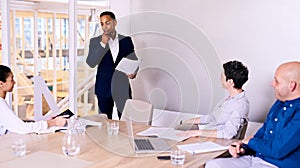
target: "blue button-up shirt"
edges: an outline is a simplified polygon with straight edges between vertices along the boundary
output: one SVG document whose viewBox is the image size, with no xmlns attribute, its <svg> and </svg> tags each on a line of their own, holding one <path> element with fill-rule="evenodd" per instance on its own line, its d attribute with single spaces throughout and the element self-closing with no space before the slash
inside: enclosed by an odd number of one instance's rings
<svg viewBox="0 0 300 168">
<path fill-rule="evenodd" d="M 262 128 L 261 127 L 250 141 L 249 140 L 248 146 L 252 149 L 256 151 L 256 156 L 261 158 L 266 161 L 280 167 L 300 167 L 300 98 L 292 100 L 283 102 L 277 100 L 272 107 Z"/>
</svg>

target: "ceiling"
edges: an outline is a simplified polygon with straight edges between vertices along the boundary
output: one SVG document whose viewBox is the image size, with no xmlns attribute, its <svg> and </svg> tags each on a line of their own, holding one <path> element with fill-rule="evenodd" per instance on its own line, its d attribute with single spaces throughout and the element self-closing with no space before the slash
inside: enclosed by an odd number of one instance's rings
<svg viewBox="0 0 300 168">
<path fill-rule="evenodd" d="M 37 9 L 40 11 L 66 11 L 68 8 L 68 4 L 69 0 L 11 0 L 10 3 L 10 8 L 13 9 L 25 10 L 28 9 Z M 77 9 L 79 10 L 86 11 L 90 14 L 90 9 L 94 8 L 98 11 L 103 9 L 109 6 L 109 0 L 77 0 Z"/>
</svg>

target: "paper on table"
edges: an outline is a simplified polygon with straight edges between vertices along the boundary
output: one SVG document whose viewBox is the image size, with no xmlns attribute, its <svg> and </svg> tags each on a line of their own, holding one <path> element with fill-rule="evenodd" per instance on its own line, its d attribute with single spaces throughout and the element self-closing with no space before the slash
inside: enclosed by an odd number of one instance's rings
<svg viewBox="0 0 300 168">
<path fill-rule="evenodd" d="M 67 130 L 67 127 L 66 127 L 53 126 L 45 130 L 38 131 L 37 134 L 41 134 L 52 133 L 59 131 L 63 132 Z M 79 121 L 86 126 L 96 126 L 101 127 L 103 124 L 101 122 L 97 122 L 90 120 L 82 118 L 79 118 Z"/>
<path fill-rule="evenodd" d="M 210 141 L 207 142 L 195 143 L 190 144 L 178 145 L 177 146 L 177 147 L 190 153 L 196 154 L 198 153 L 202 153 L 215 151 L 224 150 L 228 149 L 228 146 L 223 146 Z"/>
<path fill-rule="evenodd" d="M 54 132 L 63 130 L 67 130 L 67 127 L 66 127 L 53 126 L 45 130 L 42 130 L 35 133 L 39 134 L 54 133 Z"/>
<path fill-rule="evenodd" d="M 118 65 L 117 64 L 116 70 L 123 72 L 126 74 L 134 74 L 138 67 L 139 67 L 141 60 L 131 60 L 127 58 L 122 58 Z"/>
<path fill-rule="evenodd" d="M 97 122 L 90 120 L 82 118 L 79 118 L 79 121 L 83 124 L 87 126 L 96 126 L 101 127 L 103 124 L 101 122 Z"/>
<path fill-rule="evenodd" d="M 151 127 L 147 129 L 138 133 L 137 134 L 137 135 L 142 136 L 156 136 L 160 138 L 173 140 L 178 141 L 182 141 L 190 137 L 184 137 L 176 135 L 181 132 L 183 131 L 172 129 L 174 128 L 167 128 L 155 127 Z"/>
<path fill-rule="evenodd" d="M 155 127 L 151 127 L 147 129 L 138 133 L 137 134 L 137 135 L 144 136 L 158 136 L 159 132 L 162 132 L 167 130 L 168 129 L 170 128 L 161 128 Z"/>
<path fill-rule="evenodd" d="M 23 167 L 28 167 L 32 168 L 36 167 L 41 168 L 39 167 L 46 168 L 61 167 L 65 168 L 69 167 L 76 168 L 84 168 L 88 167 L 92 165 L 92 162 L 84 160 L 79 159 L 74 157 L 68 157 L 61 154 L 57 154 L 43 151 L 40 151 L 26 155 L 22 157 L 19 157 L 15 159 L 0 163 L 0 167 L 18 168 Z"/>
</svg>

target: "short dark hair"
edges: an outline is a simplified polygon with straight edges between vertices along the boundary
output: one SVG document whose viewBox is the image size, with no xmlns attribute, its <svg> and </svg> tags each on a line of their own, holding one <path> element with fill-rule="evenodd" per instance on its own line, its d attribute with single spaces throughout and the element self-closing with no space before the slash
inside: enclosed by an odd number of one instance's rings
<svg viewBox="0 0 300 168">
<path fill-rule="evenodd" d="M 109 11 L 105 11 L 101 13 L 100 16 L 101 17 L 105 15 L 109 15 L 112 19 L 116 20 L 115 14 L 113 12 Z"/>
<path fill-rule="evenodd" d="M 224 72 L 226 79 L 226 81 L 230 79 L 232 79 L 234 83 L 234 88 L 239 89 L 241 89 L 244 84 L 248 79 L 248 74 L 249 72 L 247 67 L 240 62 L 235 60 L 236 61 L 230 61 L 226 63 L 223 64 Z"/>
<path fill-rule="evenodd" d="M 8 67 L 4 65 L 0 65 L 0 81 L 5 82 L 6 82 L 6 81 L 8 77 L 11 72 L 11 69 Z"/>
</svg>

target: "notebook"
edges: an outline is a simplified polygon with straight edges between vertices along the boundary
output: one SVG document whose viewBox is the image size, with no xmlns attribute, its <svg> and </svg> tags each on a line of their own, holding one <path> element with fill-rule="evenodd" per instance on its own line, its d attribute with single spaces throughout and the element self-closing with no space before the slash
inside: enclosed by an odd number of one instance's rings
<svg viewBox="0 0 300 168">
<path fill-rule="evenodd" d="M 142 137 L 140 138 L 134 137 L 133 131 L 132 120 L 130 119 L 126 121 L 127 123 L 127 127 L 128 135 L 130 139 L 130 142 L 132 146 L 135 153 L 153 153 L 166 151 L 170 151 L 171 147 L 166 141 L 165 139 L 158 138 Z"/>
<path fill-rule="evenodd" d="M 177 135 L 179 133 L 184 132 L 182 131 L 173 129 L 173 128 L 154 127 L 153 127 L 151 127 L 147 129 L 138 133 L 137 134 L 137 135 L 144 136 L 156 136 L 163 139 L 167 139 L 174 140 L 178 142 L 182 141 L 189 138 L 191 136 L 185 136 L 185 137 Z"/>
<path fill-rule="evenodd" d="M 228 146 L 223 146 L 213 142 L 209 141 L 205 142 L 195 143 L 190 144 L 178 145 L 177 146 L 177 147 L 188 152 L 193 154 L 202 153 L 217 151 L 222 150 L 227 150 L 228 148 Z"/>
</svg>

